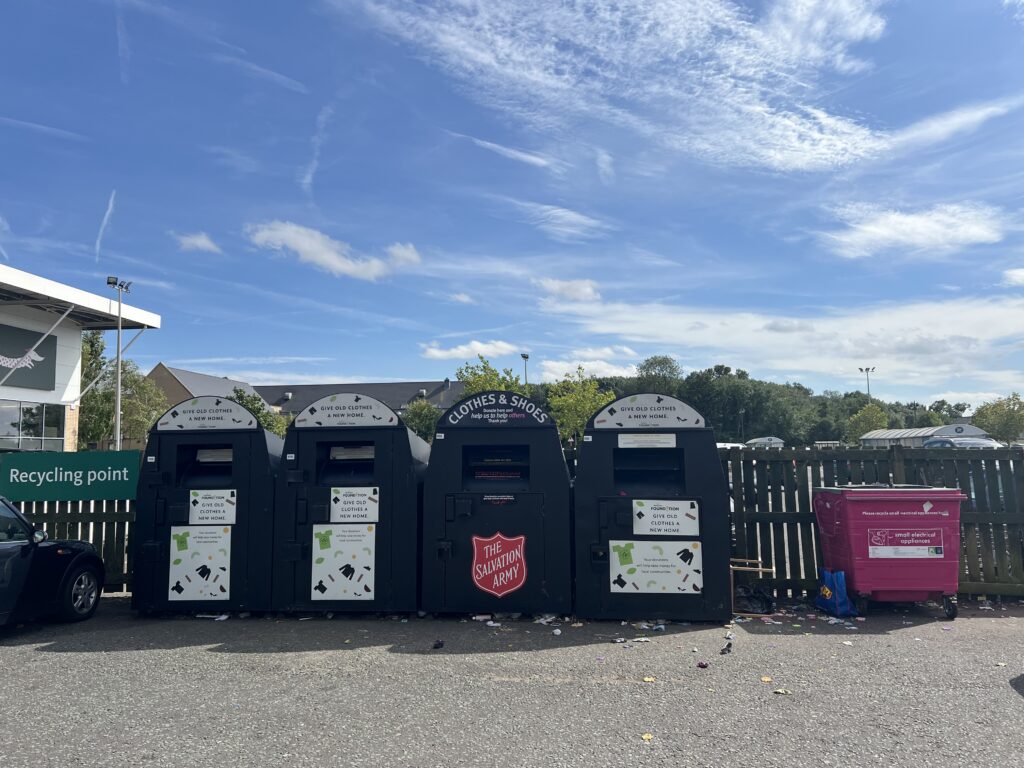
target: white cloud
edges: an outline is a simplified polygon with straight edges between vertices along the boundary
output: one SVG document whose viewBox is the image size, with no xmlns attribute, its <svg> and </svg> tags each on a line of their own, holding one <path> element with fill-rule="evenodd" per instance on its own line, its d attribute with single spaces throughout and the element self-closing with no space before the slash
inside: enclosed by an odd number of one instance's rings
<svg viewBox="0 0 1024 768">
<path fill-rule="evenodd" d="M 1015 354 L 1024 344 L 1024 297 L 996 296 L 987 298 L 959 297 L 828 309 L 802 316 L 663 303 L 573 302 L 545 299 L 540 302 L 542 312 L 572 321 L 582 332 L 621 340 L 623 344 L 644 343 L 666 348 L 686 348 L 690 359 L 735 365 L 764 376 L 770 373 L 816 375 L 832 380 L 846 379 L 855 385 L 863 380 L 856 367 L 868 364 L 877 367 L 879 382 L 897 382 L 903 388 L 950 387 L 950 382 L 972 380 L 1000 388 L 1018 386 L 1024 372 L 1017 370 L 994 370 L 994 362 Z M 783 334 L 768 328 L 777 322 L 788 328 L 805 325 L 807 329 Z"/>
<path fill-rule="evenodd" d="M 463 134 L 452 132 L 448 132 L 454 136 L 467 139 L 477 146 L 511 160 L 535 167 L 556 171 L 560 171 L 564 169 L 565 164 L 560 161 L 545 154 L 518 149 L 487 141 Z"/>
<path fill-rule="evenodd" d="M 614 182 L 616 175 L 614 164 L 614 160 L 611 154 L 600 148 L 596 148 L 596 162 L 598 173 L 602 183 L 609 185 Z"/>
<path fill-rule="evenodd" d="M 355 255 L 350 245 L 333 239 L 320 231 L 290 222 L 282 221 L 272 221 L 267 223 L 246 225 L 245 231 L 250 241 L 257 247 L 279 251 L 289 251 L 295 254 L 301 262 L 311 264 L 333 275 L 371 281 L 376 280 L 388 274 L 392 268 L 384 261 L 377 258 L 362 258 Z"/>
<path fill-rule="evenodd" d="M 98 262 L 100 258 L 100 252 L 104 235 L 113 214 L 116 194 L 116 190 L 112 190 L 100 227 L 98 231 L 94 246 L 95 261 Z"/>
<path fill-rule="evenodd" d="M 452 302 L 469 305 L 475 304 L 477 302 L 468 293 L 458 293 L 450 294 L 449 298 Z"/>
<path fill-rule="evenodd" d="M 635 358 L 639 356 L 636 351 L 627 346 L 607 346 L 603 347 L 592 347 L 571 350 L 570 356 L 581 359 L 610 359 Z"/>
<path fill-rule="evenodd" d="M 221 146 L 207 146 L 202 149 L 212 155 L 218 164 L 241 173 L 255 173 L 261 168 L 258 161 L 249 155 L 233 148 Z"/>
<path fill-rule="evenodd" d="M 1024 24 L 1024 0 L 1003 0 L 1004 7 L 1010 9 L 1013 14 L 1015 20 L 1023 24 Z"/>
<path fill-rule="evenodd" d="M 324 141 L 327 127 L 334 114 L 333 106 L 328 104 L 321 109 L 317 117 L 315 131 L 311 139 L 312 154 L 310 162 L 299 176 L 299 185 L 307 195 L 311 195 L 313 184 L 319 165 L 322 145 Z"/>
<path fill-rule="evenodd" d="M 294 79 L 239 57 L 219 54 L 210 56 L 215 61 L 232 66 L 250 77 L 274 84 L 297 93 L 308 95 L 310 90 L 302 83 Z"/>
<path fill-rule="evenodd" d="M 522 348 L 510 343 L 501 340 L 483 341 L 472 340 L 463 344 L 448 348 L 442 348 L 435 342 L 421 345 L 422 349 L 422 357 L 439 360 L 449 359 L 470 360 L 480 355 L 487 357 L 498 357 L 523 351 Z"/>
<path fill-rule="evenodd" d="M 553 278 L 538 278 L 531 281 L 548 293 L 568 300 L 582 302 L 596 301 L 601 299 L 597 282 L 588 279 L 568 280 L 561 280 Z"/>
<path fill-rule="evenodd" d="M 129 80 L 129 66 L 131 55 L 130 44 L 126 27 L 124 22 L 122 4 L 120 0 L 115 0 L 115 13 L 116 35 L 117 39 L 120 77 L 122 84 L 128 85 Z"/>
<path fill-rule="evenodd" d="M 383 0 L 361 4 L 371 21 L 392 35 L 414 45 L 465 87 L 468 94 L 499 110 L 510 112 L 531 127 L 574 134 L 583 120 L 594 120 L 631 131 L 644 141 L 720 164 L 762 167 L 786 171 L 828 170 L 889 150 L 942 139 L 999 115 L 1001 107 L 973 107 L 954 111 L 893 133 L 872 127 L 862 119 L 829 112 L 819 83 L 830 70 L 845 76 L 869 69 L 870 63 L 854 53 L 884 35 L 883 0 L 776 0 L 758 17 L 738 0 L 584 0 L 574 3 L 527 0 L 515 3 L 486 3 L 445 0 L 425 4 Z M 351 8 L 348 2 L 333 0 L 337 8 Z"/>
<path fill-rule="evenodd" d="M 553 360 L 545 359 L 541 361 L 541 380 L 548 382 L 561 380 L 567 375 L 574 375 L 580 365 L 584 370 L 585 375 L 597 377 L 636 376 L 636 365 L 619 365 L 600 359 L 582 359 L 574 358 L 567 360 Z"/>
<path fill-rule="evenodd" d="M 76 141 L 90 141 L 89 137 L 78 133 L 38 123 L 0 116 L 0 126 L 4 126 L 27 130 L 38 133 L 57 138 Z"/>
<path fill-rule="evenodd" d="M 570 243 L 604 237 L 612 227 L 608 224 L 590 216 L 562 207 L 519 200 L 510 198 L 506 201 L 525 214 L 530 224 L 558 242 Z"/>
<path fill-rule="evenodd" d="M 927 405 L 938 400 L 945 400 L 950 403 L 968 403 L 969 407 L 968 414 L 984 403 L 993 400 L 1005 397 L 1006 393 L 1002 394 L 988 391 L 946 391 L 935 393 L 929 396 L 925 405 Z"/>
<path fill-rule="evenodd" d="M 421 263 L 421 257 L 418 251 L 412 243 L 397 243 L 397 242 L 385 248 L 393 264 L 398 267 L 417 265 Z"/>
<path fill-rule="evenodd" d="M 1018 286 L 1024 285 L 1024 268 L 1014 268 L 1003 271 L 1003 285 Z"/>
<path fill-rule="evenodd" d="M 172 232 L 171 235 L 178 241 L 179 249 L 183 251 L 198 251 L 219 254 L 223 253 L 221 249 L 206 232 L 201 231 L 194 233 L 185 233 L 181 234 Z"/>
<path fill-rule="evenodd" d="M 958 134 L 972 132 L 990 120 L 1006 115 L 1024 105 L 1024 99 L 1018 98 L 996 100 L 991 102 L 969 105 L 924 119 L 905 128 L 892 133 L 885 138 L 884 143 L 890 149 L 898 150 L 942 142 Z"/>
<path fill-rule="evenodd" d="M 822 243 L 837 254 L 849 258 L 861 258 L 892 250 L 941 255 L 972 245 L 997 243 L 1002 240 L 1008 225 L 1006 216 L 1001 209 L 974 203 L 936 205 L 930 209 L 914 212 L 904 212 L 872 205 L 848 205 L 835 212 L 847 225 L 845 229 L 818 233 Z"/>
</svg>

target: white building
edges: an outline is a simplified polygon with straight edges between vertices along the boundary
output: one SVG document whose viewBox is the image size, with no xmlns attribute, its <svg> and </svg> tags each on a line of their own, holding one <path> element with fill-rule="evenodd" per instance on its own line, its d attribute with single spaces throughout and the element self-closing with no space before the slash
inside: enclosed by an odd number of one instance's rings
<svg viewBox="0 0 1024 768">
<path fill-rule="evenodd" d="M 967 424 L 952 424 L 934 427 L 901 429 L 886 429 L 874 430 L 864 434 L 859 438 L 861 447 L 868 448 L 889 447 L 895 445 L 900 445 L 908 447 L 921 447 L 925 441 L 937 437 L 987 437 L 987 433 L 980 428 Z"/>
<path fill-rule="evenodd" d="M 0 452 L 20 450 L 75 451 L 77 445 L 78 405 L 83 387 L 90 383 L 81 381 L 81 335 L 84 330 L 116 330 L 118 319 L 118 304 L 116 291 L 107 296 L 94 294 L 0 264 Z M 126 330 L 160 328 L 161 316 L 125 304 L 122 308 L 122 326 Z"/>
</svg>

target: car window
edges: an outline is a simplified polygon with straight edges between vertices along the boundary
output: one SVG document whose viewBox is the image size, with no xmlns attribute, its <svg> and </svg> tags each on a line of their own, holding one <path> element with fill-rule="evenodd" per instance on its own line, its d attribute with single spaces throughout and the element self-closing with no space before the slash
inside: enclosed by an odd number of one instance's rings
<svg viewBox="0 0 1024 768">
<path fill-rule="evenodd" d="M 11 541 L 28 541 L 30 536 L 30 531 L 22 520 L 5 504 L 0 504 L 0 542 Z"/>
</svg>

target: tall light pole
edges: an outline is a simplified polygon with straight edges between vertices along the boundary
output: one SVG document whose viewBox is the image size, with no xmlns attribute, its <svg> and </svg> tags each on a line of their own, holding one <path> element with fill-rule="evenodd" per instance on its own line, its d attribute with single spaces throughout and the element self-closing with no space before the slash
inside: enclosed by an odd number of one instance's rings
<svg viewBox="0 0 1024 768">
<path fill-rule="evenodd" d="M 870 401 L 871 396 L 870 389 L 870 374 L 875 371 L 875 367 L 859 367 L 859 371 L 865 374 L 866 380 L 867 391 L 867 395 Z"/>
<path fill-rule="evenodd" d="M 529 353 L 521 353 L 521 357 L 524 362 L 524 387 L 528 387 L 528 367 Z"/>
<path fill-rule="evenodd" d="M 121 418 L 122 410 L 121 405 L 122 383 L 122 310 L 123 294 L 129 293 L 132 283 L 121 280 L 114 276 L 107 276 L 107 286 L 118 290 L 118 311 L 117 334 L 115 407 L 115 450 L 120 451 L 122 443 L 121 426 Z"/>
</svg>

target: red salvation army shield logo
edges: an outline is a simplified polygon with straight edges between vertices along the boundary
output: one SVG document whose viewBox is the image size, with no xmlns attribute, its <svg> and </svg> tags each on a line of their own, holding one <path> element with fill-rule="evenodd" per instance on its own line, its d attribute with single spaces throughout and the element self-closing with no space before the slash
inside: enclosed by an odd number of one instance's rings
<svg viewBox="0 0 1024 768">
<path fill-rule="evenodd" d="M 525 555 L 525 535 L 507 537 L 499 532 L 488 538 L 472 536 L 473 554 L 472 575 L 474 584 L 480 589 L 499 598 L 517 590 L 525 584 L 527 573 Z"/>
</svg>

